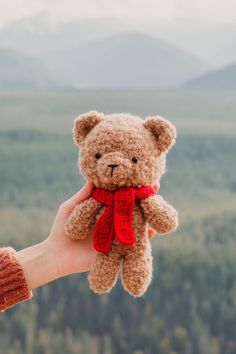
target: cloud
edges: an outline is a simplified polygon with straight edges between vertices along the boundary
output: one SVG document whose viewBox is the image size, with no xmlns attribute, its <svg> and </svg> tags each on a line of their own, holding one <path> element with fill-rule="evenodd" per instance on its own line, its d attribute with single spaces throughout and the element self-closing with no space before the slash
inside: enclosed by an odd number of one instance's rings
<svg viewBox="0 0 236 354">
<path fill-rule="evenodd" d="M 235 19 L 236 7 L 236 1 L 234 0 L 151 0 L 60 0 L 0 0 L 0 27 L 15 20 L 36 15 L 42 13 L 46 13 L 52 22 L 65 22 L 73 19 L 93 17 L 97 18 L 102 17 L 111 17 L 120 18 L 133 21 L 138 20 L 151 20 L 166 19 L 170 20 L 183 17 L 197 19 L 203 19 L 211 22 L 224 21 L 231 21 Z"/>
<path fill-rule="evenodd" d="M 230 22 L 236 20 L 236 0 L 197 0 L 199 1 L 191 0 L 175 0 L 175 8 L 174 12 L 176 17 L 189 17 L 197 19 L 206 20 L 212 22 Z"/>
</svg>

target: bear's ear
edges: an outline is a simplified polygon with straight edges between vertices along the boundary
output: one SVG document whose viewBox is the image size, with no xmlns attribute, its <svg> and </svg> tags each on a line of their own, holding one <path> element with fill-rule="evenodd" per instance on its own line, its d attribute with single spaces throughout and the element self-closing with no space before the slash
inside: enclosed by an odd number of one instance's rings
<svg viewBox="0 0 236 354">
<path fill-rule="evenodd" d="M 157 147 L 159 153 L 167 152 L 170 148 L 174 145 L 176 137 L 177 136 L 176 129 L 172 123 L 160 116 L 156 116 L 158 117 L 147 117 L 144 122 L 144 127 L 152 133 L 156 139 Z"/>
<path fill-rule="evenodd" d="M 91 111 L 77 117 L 74 121 L 73 133 L 73 137 L 75 144 L 79 144 L 83 142 L 89 132 L 98 124 L 104 120 L 104 115 L 101 113 L 95 111 Z"/>
</svg>

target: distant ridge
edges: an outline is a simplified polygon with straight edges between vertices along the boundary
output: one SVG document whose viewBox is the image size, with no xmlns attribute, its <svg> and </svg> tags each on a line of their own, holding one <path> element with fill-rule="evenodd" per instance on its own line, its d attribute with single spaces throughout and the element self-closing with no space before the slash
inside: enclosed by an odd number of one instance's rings
<svg viewBox="0 0 236 354">
<path fill-rule="evenodd" d="M 184 88 L 202 90 L 204 89 L 209 90 L 236 90 L 236 63 L 233 63 L 233 64 L 217 70 L 215 70 L 211 72 L 189 81 L 183 86 Z"/>
<path fill-rule="evenodd" d="M 167 88 L 180 85 L 185 81 L 207 71 L 208 65 L 203 61 L 197 57 L 171 44 L 156 39 L 148 35 L 134 32 L 119 34 L 103 39 L 91 41 L 85 44 L 76 46 L 65 52 L 54 52 L 55 59 L 52 52 L 52 69 L 56 69 L 54 74 L 65 73 L 64 78 L 74 86 L 78 88 Z"/>
<path fill-rule="evenodd" d="M 35 89 L 43 89 L 55 86 L 55 83 L 51 76 L 46 69 L 40 62 L 35 59 L 31 57 L 14 50 L 6 48 L 0 48 L 0 89 L 8 90 Z"/>
</svg>

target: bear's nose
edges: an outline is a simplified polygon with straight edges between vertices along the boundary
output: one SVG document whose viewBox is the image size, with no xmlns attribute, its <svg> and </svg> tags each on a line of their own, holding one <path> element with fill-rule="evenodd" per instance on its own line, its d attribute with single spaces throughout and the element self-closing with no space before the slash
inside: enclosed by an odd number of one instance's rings
<svg viewBox="0 0 236 354">
<path fill-rule="evenodd" d="M 111 178 L 113 176 L 113 172 L 114 168 L 118 167 L 118 165 L 116 164 L 109 164 L 108 167 L 111 167 Z"/>
</svg>

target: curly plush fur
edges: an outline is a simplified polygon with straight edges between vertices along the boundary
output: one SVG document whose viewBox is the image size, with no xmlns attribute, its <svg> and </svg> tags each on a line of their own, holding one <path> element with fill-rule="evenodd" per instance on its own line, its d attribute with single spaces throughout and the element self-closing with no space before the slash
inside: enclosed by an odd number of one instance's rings
<svg viewBox="0 0 236 354">
<path fill-rule="evenodd" d="M 155 184 L 165 172 L 166 154 L 175 142 L 176 134 L 175 127 L 168 121 L 161 117 L 148 117 L 144 122 L 141 118 L 125 114 L 118 114 L 106 115 L 93 111 L 77 117 L 74 124 L 74 141 L 80 148 L 79 165 L 81 172 L 87 180 L 93 181 L 95 187 L 102 188 L 112 191 L 124 187 L 138 187 Z M 164 234 L 176 229 L 178 222 L 178 215 L 176 210 L 165 202 L 161 196 L 157 195 L 136 202 L 133 211 L 133 227 L 136 238 L 136 244 L 132 246 L 123 245 L 114 237 L 112 248 L 108 253 L 97 253 L 96 257 L 89 274 L 90 287 L 97 293 L 109 292 L 116 282 L 120 267 L 121 269 L 123 287 L 133 296 L 141 296 L 146 290 L 152 278 L 152 260 L 151 249 L 147 231 L 147 223 L 160 234 Z M 93 199 L 91 197 L 77 206 L 71 215 L 66 226 L 66 231 L 70 238 L 83 239 L 92 231 L 97 220 L 104 210 L 104 206 Z M 116 165 L 112 174 L 110 165 Z"/>
</svg>

